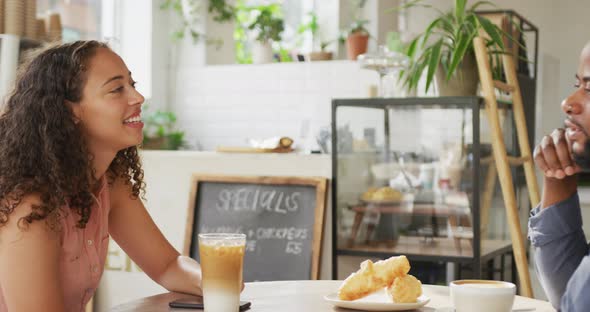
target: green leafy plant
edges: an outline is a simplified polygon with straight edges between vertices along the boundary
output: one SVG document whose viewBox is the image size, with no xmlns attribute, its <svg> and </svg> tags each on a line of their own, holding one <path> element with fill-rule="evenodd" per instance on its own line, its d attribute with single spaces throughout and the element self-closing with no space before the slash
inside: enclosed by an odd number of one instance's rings
<svg viewBox="0 0 590 312">
<path fill-rule="evenodd" d="M 250 13 L 246 5 L 244 0 L 237 0 L 235 15 L 235 19 L 236 21 L 234 31 L 234 38 L 235 46 L 236 60 L 238 64 L 247 64 L 252 63 L 252 57 L 251 52 L 248 48 L 248 37 L 247 30 L 246 26 L 250 19 Z"/>
<path fill-rule="evenodd" d="M 235 18 L 235 10 L 236 10 L 235 6 L 229 4 L 224 0 L 209 0 L 209 4 L 208 11 L 209 13 L 213 14 L 213 20 L 221 23 L 231 21 Z"/>
<path fill-rule="evenodd" d="M 247 4 L 245 0 L 237 0 L 235 7 L 235 21 L 234 38 L 237 64 L 247 64 L 252 63 L 252 55 L 249 48 L 250 32 L 256 32 L 256 40 L 264 42 L 270 39 L 276 42 L 280 42 L 282 33 L 284 29 L 284 25 L 282 17 L 281 5 L 277 3 L 267 5 L 251 6 Z"/>
<path fill-rule="evenodd" d="M 350 34 L 361 32 L 364 33 L 369 34 L 369 32 L 365 26 L 370 23 L 368 22 L 370 21 L 363 19 L 360 19 L 353 21 L 350 26 L 348 32 Z"/>
<path fill-rule="evenodd" d="M 308 12 L 308 21 L 305 23 L 301 23 L 298 27 L 297 31 L 298 35 L 302 36 L 307 32 L 311 33 L 313 44 L 314 48 L 319 40 L 320 51 L 325 52 L 328 45 L 330 45 L 334 40 L 321 40 L 319 21 L 318 23 L 318 18 L 315 12 L 311 11 L 312 12 Z M 302 37 L 298 38 L 298 46 L 301 46 Z"/>
<path fill-rule="evenodd" d="M 251 8 L 252 12 L 254 12 L 255 18 L 246 28 L 251 31 L 257 31 L 256 40 L 263 42 L 273 41 L 278 43 L 281 39 L 281 35 L 284 30 L 284 22 L 281 13 L 281 6 L 276 3 L 273 4 L 256 6 Z"/>
<path fill-rule="evenodd" d="M 176 115 L 172 112 L 158 110 L 154 112 L 150 112 L 148 107 L 146 106 L 144 116 L 144 127 L 143 134 L 144 136 L 142 145 L 144 149 L 154 149 L 177 150 L 185 145 L 184 138 L 184 132 L 182 131 L 176 130 L 175 125 L 177 120 Z"/>
<path fill-rule="evenodd" d="M 285 48 L 282 45 L 279 47 L 278 54 L 280 62 L 284 63 L 287 62 L 292 62 L 294 61 L 292 56 L 291 55 L 289 50 Z"/>
<path fill-rule="evenodd" d="M 404 53 L 407 51 L 407 47 L 405 43 L 402 41 L 400 33 L 395 31 L 391 31 L 387 33 L 386 38 L 386 45 L 390 52 L 391 51 L 392 51 L 400 53 Z"/>
<path fill-rule="evenodd" d="M 309 32 L 311 34 L 313 43 L 315 46 L 315 41 L 317 40 L 317 36 L 319 29 L 318 19 L 316 13 L 312 11 L 307 13 L 308 21 L 299 25 L 297 29 L 298 38 L 297 39 L 297 46 L 301 47 L 305 34 Z"/>
<path fill-rule="evenodd" d="M 160 9 L 165 10 L 171 10 L 175 12 L 181 23 L 178 29 L 175 30 L 172 35 L 173 39 L 178 40 L 183 39 L 187 33 L 192 37 L 194 44 L 204 40 L 206 44 L 212 44 L 219 48 L 223 43 L 223 39 L 210 37 L 197 29 L 198 17 L 198 12 L 204 0 L 187 0 L 184 2 L 186 6 L 183 6 L 183 1 L 181 0 L 166 0 L 160 5 Z M 212 16 L 213 20 L 220 23 L 228 22 L 234 19 L 235 13 L 235 7 L 227 3 L 226 0 L 208 0 L 208 11 Z"/>
<path fill-rule="evenodd" d="M 320 44 L 320 50 L 323 52 L 325 52 L 328 45 L 329 45 L 336 40 L 330 40 L 328 41 L 321 41 Z"/>
<path fill-rule="evenodd" d="M 409 68 L 402 72 L 407 86 L 411 89 L 416 88 L 424 70 L 427 70 L 426 81 L 426 90 L 428 90 L 438 69 L 440 64 L 443 69 L 447 82 L 454 75 L 459 65 L 466 56 L 474 53 L 473 39 L 481 33 L 487 34 L 486 43 L 492 57 L 506 52 L 502 36 L 505 36 L 518 45 L 517 41 L 488 19 L 477 14 L 475 10 L 482 5 L 494 5 L 488 1 L 478 1 L 468 8 L 466 0 L 455 0 L 453 9 L 449 12 L 443 12 L 430 5 L 422 4 L 422 0 L 413 0 L 399 9 L 405 9 L 416 6 L 431 8 L 439 13 L 438 17 L 429 24 L 423 33 L 419 35 L 409 43 L 406 51 L 411 60 Z"/>
<path fill-rule="evenodd" d="M 297 30 L 298 34 L 303 34 L 309 31 L 314 37 L 318 34 L 319 29 L 318 18 L 314 11 L 310 11 L 312 12 L 308 12 L 309 22 L 300 24 Z"/>
</svg>

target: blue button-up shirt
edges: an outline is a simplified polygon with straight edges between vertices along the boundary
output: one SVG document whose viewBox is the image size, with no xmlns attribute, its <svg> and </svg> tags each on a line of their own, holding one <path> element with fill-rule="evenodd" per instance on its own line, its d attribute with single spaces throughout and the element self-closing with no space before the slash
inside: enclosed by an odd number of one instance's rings
<svg viewBox="0 0 590 312">
<path fill-rule="evenodd" d="M 582 220 L 579 199 L 577 193 L 567 199 L 541 210 L 539 206 L 532 210 L 529 222 L 529 238 L 535 249 L 535 255 L 536 271 L 550 301 L 555 308 L 565 312 L 575 312 L 590 311 L 590 266 L 589 247 L 582 228 Z"/>
</svg>

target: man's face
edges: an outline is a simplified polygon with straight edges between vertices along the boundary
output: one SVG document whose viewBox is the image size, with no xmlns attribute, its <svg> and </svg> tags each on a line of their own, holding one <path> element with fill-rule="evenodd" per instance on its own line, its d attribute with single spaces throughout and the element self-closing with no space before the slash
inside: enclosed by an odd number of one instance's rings
<svg viewBox="0 0 590 312">
<path fill-rule="evenodd" d="M 575 162 L 581 167 L 585 169 L 590 169 L 590 111 L 590 43 L 588 43 L 581 52 L 579 66 L 575 78 L 574 91 L 561 104 L 563 111 L 568 115 L 565 121 L 566 131 L 566 138 Z"/>
</svg>

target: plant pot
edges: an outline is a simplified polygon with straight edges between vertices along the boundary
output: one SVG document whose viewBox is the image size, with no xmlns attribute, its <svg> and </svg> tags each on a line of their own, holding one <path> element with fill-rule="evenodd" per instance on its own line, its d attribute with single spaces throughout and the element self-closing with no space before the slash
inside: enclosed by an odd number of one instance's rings
<svg viewBox="0 0 590 312">
<path fill-rule="evenodd" d="M 457 67 L 454 73 L 448 81 L 446 80 L 445 73 L 441 64 L 436 72 L 435 77 L 439 96 L 473 96 L 477 95 L 477 90 L 479 79 L 477 65 L 474 54 L 472 53 L 467 53 L 462 61 Z"/>
<path fill-rule="evenodd" d="M 316 52 L 312 52 L 308 54 L 307 59 L 307 60 L 312 61 L 326 61 L 331 60 L 333 59 L 333 55 L 332 52 L 318 51 Z"/>
<path fill-rule="evenodd" d="M 157 137 L 149 138 L 144 138 L 142 145 L 142 149 L 147 150 L 177 150 L 181 147 L 182 143 L 178 137 L 168 135 L 168 136 Z"/>
<path fill-rule="evenodd" d="M 252 45 L 252 60 L 253 64 L 261 64 L 272 63 L 273 59 L 273 52 L 272 47 L 269 41 L 263 42 L 255 41 Z"/>
<path fill-rule="evenodd" d="M 358 55 L 366 53 L 368 44 L 369 35 L 364 32 L 357 32 L 350 34 L 347 38 L 346 44 L 347 48 L 347 55 L 349 60 L 357 60 Z"/>
</svg>

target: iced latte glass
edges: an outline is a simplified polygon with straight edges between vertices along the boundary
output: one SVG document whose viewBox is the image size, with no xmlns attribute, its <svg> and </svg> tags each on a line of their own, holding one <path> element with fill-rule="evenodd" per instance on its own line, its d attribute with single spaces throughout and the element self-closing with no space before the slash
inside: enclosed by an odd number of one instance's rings
<svg viewBox="0 0 590 312">
<path fill-rule="evenodd" d="M 205 312 L 235 312 L 239 311 L 239 303 L 243 272 L 243 259 L 245 250 L 246 234 L 229 234 L 217 233 L 215 234 L 199 234 L 198 238 L 199 242 L 199 250 L 202 273 L 202 278 L 204 309 Z"/>
</svg>

